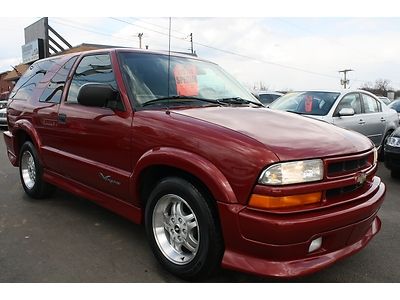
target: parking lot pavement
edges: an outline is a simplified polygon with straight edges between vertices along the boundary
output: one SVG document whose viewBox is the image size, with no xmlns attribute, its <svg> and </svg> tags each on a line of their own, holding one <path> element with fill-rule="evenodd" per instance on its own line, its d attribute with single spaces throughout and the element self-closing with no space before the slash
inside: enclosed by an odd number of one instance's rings
<svg viewBox="0 0 400 300">
<path fill-rule="evenodd" d="M 51 198 L 44 200 L 32 200 L 26 196 L 19 181 L 18 169 L 11 166 L 7 157 L 2 135 L 0 141 L 0 282 L 181 282 L 181 280 L 164 271 L 154 258 L 147 243 L 143 227 L 134 224 L 88 201 L 59 190 Z M 400 282 L 400 260 L 398 256 L 400 245 L 400 180 L 392 179 L 388 170 L 381 164 L 377 173 L 387 185 L 386 199 L 379 213 L 382 221 L 382 230 L 362 251 L 337 263 L 331 267 L 310 276 L 289 281 L 265 278 L 260 278 L 226 270 L 220 270 L 218 274 L 208 279 L 209 282 Z"/>
</svg>

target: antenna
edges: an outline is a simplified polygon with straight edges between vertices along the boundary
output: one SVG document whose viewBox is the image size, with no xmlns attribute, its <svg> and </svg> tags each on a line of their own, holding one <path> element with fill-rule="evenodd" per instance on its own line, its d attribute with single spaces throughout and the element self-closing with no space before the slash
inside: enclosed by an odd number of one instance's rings
<svg viewBox="0 0 400 300">
<path fill-rule="evenodd" d="M 168 37 L 169 41 L 168 42 L 168 64 L 167 81 L 167 98 L 168 96 L 167 105 L 167 109 L 166 113 L 169 114 L 169 106 L 170 88 L 170 67 L 171 49 L 171 17 L 169 17 L 169 33 Z"/>
</svg>

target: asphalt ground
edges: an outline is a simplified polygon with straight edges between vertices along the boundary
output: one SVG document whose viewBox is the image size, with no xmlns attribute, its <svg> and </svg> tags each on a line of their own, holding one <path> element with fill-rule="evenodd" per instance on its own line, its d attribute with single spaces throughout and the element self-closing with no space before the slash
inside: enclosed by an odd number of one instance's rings
<svg viewBox="0 0 400 300">
<path fill-rule="evenodd" d="M 147 243 L 144 228 L 134 224 L 91 202 L 58 189 L 51 198 L 43 200 L 33 200 L 26 196 L 20 183 L 18 169 L 11 166 L 7 157 L 4 141 L 0 130 L 0 282 L 42 282 L 81 282 L 85 283 L 98 282 L 182 282 L 182 280 L 168 273 L 161 267 L 153 256 Z M 356 282 L 400 282 L 400 276 L 400 180 L 392 179 L 388 170 L 380 163 L 378 173 L 387 187 L 387 195 L 379 214 L 382 221 L 382 228 L 379 234 L 360 252 L 339 262 L 324 270 L 309 276 L 290 280 L 257 277 L 222 269 L 206 281 L 211 282 L 337 282 L 345 283 Z"/>
</svg>

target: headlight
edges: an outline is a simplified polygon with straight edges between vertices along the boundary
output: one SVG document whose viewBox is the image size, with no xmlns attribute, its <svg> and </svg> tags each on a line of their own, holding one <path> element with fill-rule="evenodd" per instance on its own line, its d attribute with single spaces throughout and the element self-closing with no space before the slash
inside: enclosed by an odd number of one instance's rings
<svg viewBox="0 0 400 300">
<path fill-rule="evenodd" d="M 400 138 L 398 137 L 389 137 L 387 141 L 387 145 L 394 147 L 400 147 Z"/>
<path fill-rule="evenodd" d="M 271 166 L 264 170 L 261 175 L 259 179 L 259 184 L 270 185 L 283 185 L 299 183 L 318 181 L 323 179 L 323 163 L 321 159 L 317 159 L 313 160 L 309 160 L 292 162 L 280 163 Z"/>
</svg>

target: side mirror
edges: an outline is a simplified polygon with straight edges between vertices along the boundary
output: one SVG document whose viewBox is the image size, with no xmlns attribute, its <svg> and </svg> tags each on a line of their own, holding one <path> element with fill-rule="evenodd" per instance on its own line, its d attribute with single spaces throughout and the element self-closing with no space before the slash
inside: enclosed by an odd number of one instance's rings
<svg viewBox="0 0 400 300">
<path fill-rule="evenodd" d="M 79 90 L 77 99 L 78 103 L 85 106 L 98 107 L 110 107 L 109 103 L 114 103 L 119 96 L 119 94 L 112 86 L 104 84 L 91 83 L 87 83 L 82 86 Z"/>
<path fill-rule="evenodd" d="M 341 117 L 342 116 L 352 116 L 356 113 L 355 112 L 353 108 L 343 108 L 339 111 L 338 115 Z"/>
</svg>

